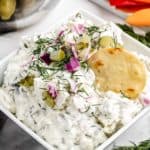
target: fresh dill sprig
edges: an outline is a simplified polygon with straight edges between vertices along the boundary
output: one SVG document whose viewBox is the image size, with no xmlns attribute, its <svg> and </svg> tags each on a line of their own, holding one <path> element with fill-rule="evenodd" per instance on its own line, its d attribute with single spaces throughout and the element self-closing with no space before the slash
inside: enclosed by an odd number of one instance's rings
<svg viewBox="0 0 150 150">
<path fill-rule="evenodd" d="M 36 43 L 36 48 L 33 50 L 33 54 L 36 55 L 41 53 L 41 51 L 46 51 L 48 46 L 46 45 L 52 44 L 54 40 L 55 39 L 50 38 L 46 37 L 48 38 L 41 38 L 40 35 L 35 43 Z"/>
<path fill-rule="evenodd" d="M 88 96 L 90 95 L 88 93 L 83 87 L 79 89 L 78 88 L 77 93 L 85 93 L 87 97 Z"/>
<path fill-rule="evenodd" d="M 80 17 L 82 17 L 81 13 L 78 12 L 75 16 L 76 17 L 82 18 Z"/>
<path fill-rule="evenodd" d="M 86 28 L 88 32 L 88 33 L 91 37 L 95 32 L 99 32 L 99 27 L 95 25 L 91 26 Z"/>
<path fill-rule="evenodd" d="M 123 92 L 123 91 L 120 90 L 120 92 L 122 96 L 122 97 L 130 99 L 130 97 L 125 95 Z"/>
<path fill-rule="evenodd" d="M 26 43 L 24 43 L 24 47 L 27 48 L 28 48 L 28 44 Z"/>
<path fill-rule="evenodd" d="M 135 144 L 134 142 L 130 142 L 132 143 L 132 146 L 119 146 L 121 147 L 114 146 L 116 147 L 112 150 L 150 150 L 150 139 L 146 140 L 145 140 L 139 143 L 140 144 Z"/>
<path fill-rule="evenodd" d="M 117 24 L 122 30 L 128 34 L 142 43 L 147 46 L 150 47 L 150 32 L 145 33 L 145 35 L 142 35 L 135 32 L 132 27 L 125 24 Z"/>
<path fill-rule="evenodd" d="M 89 70 L 89 66 L 87 62 L 88 61 L 82 61 L 81 63 L 80 61 L 80 66 L 87 71 Z"/>
<path fill-rule="evenodd" d="M 89 111 L 90 110 L 90 106 L 89 106 L 84 110 L 86 111 L 82 111 L 79 109 L 80 114 L 81 113 L 85 113 Z"/>
</svg>

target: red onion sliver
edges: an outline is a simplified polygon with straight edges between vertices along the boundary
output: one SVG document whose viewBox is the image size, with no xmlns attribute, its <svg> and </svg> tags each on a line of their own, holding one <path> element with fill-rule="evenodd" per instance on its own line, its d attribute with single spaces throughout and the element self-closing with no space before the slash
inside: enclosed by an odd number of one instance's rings
<svg viewBox="0 0 150 150">
<path fill-rule="evenodd" d="M 83 61 L 86 61 L 89 57 L 90 52 L 90 48 L 89 46 L 86 50 L 86 52 L 84 56 Z"/>
<path fill-rule="evenodd" d="M 148 96 L 142 95 L 144 96 L 141 96 L 140 100 L 143 105 L 146 106 L 150 106 L 150 98 L 146 97 Z"/>
<path fill-rule="evenodd" d="M 55 99 L 57 97 L 58 93 L 55 86 L 50 84 L 48 86 L 48 91 L 50 95 L 51 96 L 53 96 L 51 97 Z"/>
<path fill-rule="evenodd" d="M 40 59 L 48 65 L 51 63 L 50 56 L 50 54 L 49 53 L 45 53 L 41 55 L 40 58 Z"/>
<path fill-rule="evenodd" d="M 75 24 L 73 27 L 73 31 L 74 31 L 78 34 L 83 34 L 85 30 L 85 28 L 83 24 Z"/>
<path fill-rule="evenodd" d="M 72 58 L 71 57 L 69 61 L 66 65 L 65 63 L 65 69 L 69 72 L 73 72 L 77 71 L 80 65 L 79 60 L 77 58 L 73 57 Z"/>
<path fill-rule="evenodd" d="M 58 33 L 58 37 L 62 36 L 64 34 L 64 30 L 62 30 Z"/>
<path fill-rule="evenodd" d="M 75 46 L 72 46 L 72 52 L 75 58 L 78 58 L 77 51 L 75 48 Z"/>
</svg>

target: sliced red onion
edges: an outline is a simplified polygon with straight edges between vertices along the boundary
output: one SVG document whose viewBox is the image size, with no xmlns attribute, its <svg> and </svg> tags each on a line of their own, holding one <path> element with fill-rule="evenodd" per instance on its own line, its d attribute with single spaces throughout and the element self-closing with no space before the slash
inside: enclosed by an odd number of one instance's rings
<svg viewBox="0 0 150 150">
<path fill-rule="evenodd" d="M 50 54 L 49 53 L 45 53 L 41 55 L 40 58 L 40 59 L 48 65 L 51 63 Z"/>
<path fill-rule="evenodd" d="M 77 51 L 75 48 L 75 46 L 72 46 L 72 52 L 74 57 L 77 58 L 78 58 Z"/>
<path fill-rule="evenodd" d="M 73 57 L 71 58 L 70 58 L 69 62 L 65 65 L 65 69 L 69 72 L 73 72 L 77 71 L 80 65 L 79 60 L 77 58 Z"/>
<path fill-rule="evenodd" d="M 85 30 L 85 28 L 83 24 L 75 24 L 73 27 L 73 31 L 74 31 L 78 34 L 83 34 Z"/>
<path fill-rule="evenodd" d="M 75 42 L 68 42 L 68 43 L 71 47 L 74 46 L 75 46 Z"/>
<path fill-rule="evenodd" d="M 56 43 L 60 41 L 60 37 L 64 34 L 64 30 L 61 30 L 58 34 L 58 36 L 55 40 Z"/>
<path fill-rule="evenodd" d="M 149 98 L 146 96 L 142 96 L 140 99 L 141 103 L 146 107 L 146 106 L 150 106 L 150 98 Z"/>
<path fill-rule="evenodd" d="M 86 61 L 89 57 L 90 52 L 90 48 L 89 46 L 86 50 L 83 60 L 84 61 Z"/>
<path fill-rule="evenodd" d="M 70 85 L 70 91 L 74 93 L 76 93 L 78 89 L 77 90 L 78 85 L 74 82 L 76 81 L 70 80 L 68 80 L 68 81 Z"/>
<path fill-rule="evenodd" d="M 57 91 L 55 86 L 51 84 L 48 84 L 48 91 L 50 95 L 51 96 L 53 96 L 51 97 L 55 99 L 57 97 L 58 93 L 58 91 Z"/>
<path fill-rule="evenodd" d="M 62 30 L 58 33 L 58 37 L 62 36 L 64 34 L 64 30 Z"/>
<path fill-rule="evenodd" d="M 86 101 L 89 101 L 94 97 L 90 95 L 90 97 L 89 95 L 86 99 Z"/>
<path fill-rule="evenodd" d="M 32 61 L 36 60 L 35 59 L 35 56 L 33 54 L 31 60 Z"/>
</svg>

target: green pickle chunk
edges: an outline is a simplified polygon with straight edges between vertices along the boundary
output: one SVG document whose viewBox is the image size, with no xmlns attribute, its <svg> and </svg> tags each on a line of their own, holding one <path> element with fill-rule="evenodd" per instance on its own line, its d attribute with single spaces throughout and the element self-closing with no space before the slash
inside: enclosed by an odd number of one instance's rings
<svg viewBox="0 0 150 150">
<path fill-rule="evenodd" d="M 116 43 L 114 39 L 110 36 L 102 36 L 104 37 L 100 38 L 99 45 L 100 43 L 100 47 L 105 48 L 112 48 L 116 47 L 117 48 L 122 48 L 122 45 L 118 43 Z"/>
<path fill-rule="evenodd" d="M 14 13 L 16 8 L 16 0 L 0 0 L 0 18 L 3 20 L 9 20 Z"/>
<path fill-rule="evenodd" d="M 76 48 L 79 50 L 81 50 L 88 47 L 88 43 L 80 42 L 76 45 Z"/>
<path fill-rule="evenodd" d="M 29 87 L 33 86 L 34 82 L 34 75 L 29 75 L 27 76 L 18 83 L 18 84 L 22 86 Z"/>
<path fill-rule="evenodd" d="M 50 56 L 51 59 L 55 61 L 60 61 L 64 59 L 65 57 L 65 52 L 64 51 L 60 49 L 60 50 L 52 52 Z"/>
<path fill-rule="evenodd" d="M 88 47 L 89 46 L 90 38 L 88 35 L 84 34 L 81 38 L 79 42 L 77 43 L 76 48 L 78 50 L 82 50 Z"/>
<path fill-rule="evenodd" d="M 48 91 L 44 91 L 42 94 L 43 99 L 49 107 L 53 108 L 55 105 L 55 101 L 50 95 Z"/>
</svg>

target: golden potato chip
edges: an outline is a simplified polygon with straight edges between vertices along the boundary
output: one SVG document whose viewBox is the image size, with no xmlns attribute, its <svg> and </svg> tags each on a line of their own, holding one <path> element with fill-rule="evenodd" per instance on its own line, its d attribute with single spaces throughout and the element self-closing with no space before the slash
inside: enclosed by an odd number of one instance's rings
<svg viewBox="0 0 150 150">
<path fill-rule="evenodd" d="M 120 92 L 126 96 L 130 98 L 136 98 L 142 91 L 146 83 L 146 72 L 144 64 L 140 61 L 137 57 L 123 49 L 119 48 L 111 48 L 107 49 L 103 49 L 98 51 L 90 57 L 90 58 L 88 62 L 90 66 L 94 72 L 96 77 L 96 79 L 95 83 L 98 89 L 102 91 L 108 91 L 110 90 L 116 92 Z"/>
</svg>

